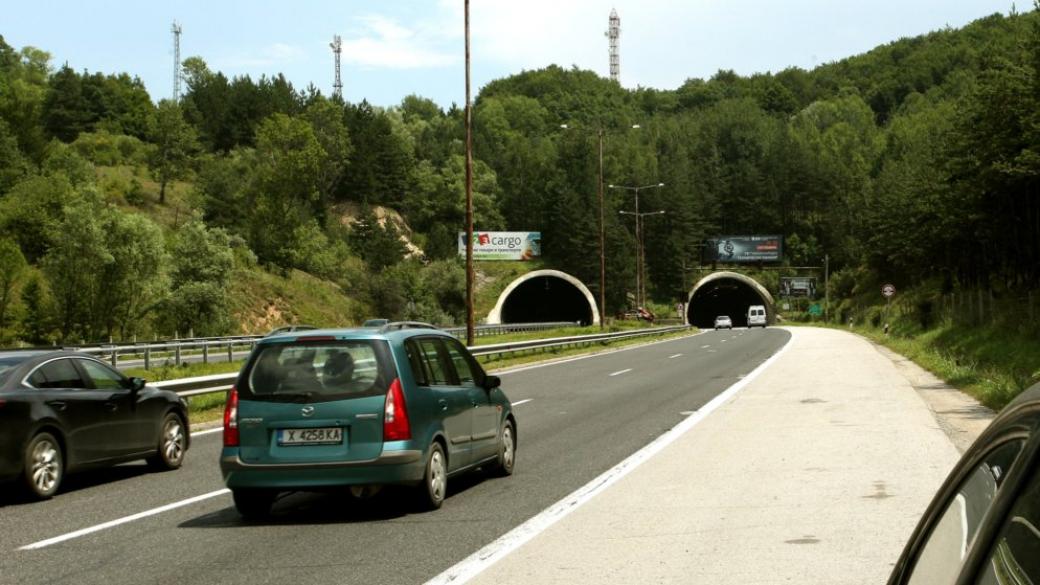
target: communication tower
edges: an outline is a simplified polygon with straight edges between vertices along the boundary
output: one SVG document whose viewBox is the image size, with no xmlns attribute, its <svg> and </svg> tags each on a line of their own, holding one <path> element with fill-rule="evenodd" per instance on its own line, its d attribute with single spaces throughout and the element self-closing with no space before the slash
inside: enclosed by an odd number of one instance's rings
<svg viewBox="0 0 1040 585">
<path fill-rule="evenodd" d="M 340 64 L 341 60 L 342 42 L 340 35 L 334 35 L 334 41 L 328 46 L 334 51 L 335 75 L 333 87 L 333 96 L 342 99 L 342 90 L 341 71 Z"/>
<path fill-rule="evenodd" d="M 174 59 L 173 82 L 173 93 L 172 98 L 175 103 L 179 103 L 180 92 L 181 70 L 180 47 L 180 36 L 182 32 L 181 26 L 174 20 L 171 30 L 173 34 L 174 46 Z"/>
<path fill-rule="evenodd" d="M 620 82 L 620 61 L 619 48 L 620 26 L 620 19 L 615 9 L 612 9 L 609 18 L 609 25 L 608 30 L 605 34 L 609 40 L 609 51 L 610 73 L 611 81 Z"/>
</svg>

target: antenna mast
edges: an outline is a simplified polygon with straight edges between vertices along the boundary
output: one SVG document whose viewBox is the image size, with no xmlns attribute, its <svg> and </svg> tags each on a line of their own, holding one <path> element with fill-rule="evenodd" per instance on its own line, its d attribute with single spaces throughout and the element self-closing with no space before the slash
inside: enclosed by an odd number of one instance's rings
<svg viewBox="0 0 1040 585">
<path fill-rule="evenodd" d="M 612 9 L 609 18 L 609 25 L 608 30 L 605 34 L 609 40 L 609 54 L 610 74 L 611 80 L 620 83 L 620 63 L 619 48 L 620 26 L 620 19 L 615 9 Z"/>
<path fill-rule="evenodd" d="M 334 51 L 335 75 L 333 87 L 333 96 L 342 100 L 342 90 L 341 71 L 340 64 L 341 60 L 342 42 L 340 35 L 334 35 L 333 42 L 328 46 Z"/>
<path fill-rule="evenodd" d="M 173 93 L 172 98 L 175 104 L 179 102 L 180 92 L 181 70 L 180 47 L 180 36 L 182 32 L 181 26 L 174 20 L 171 30 L 173 34 L 174 46 L 174 59 L 173 82 Z"/>
</svg>

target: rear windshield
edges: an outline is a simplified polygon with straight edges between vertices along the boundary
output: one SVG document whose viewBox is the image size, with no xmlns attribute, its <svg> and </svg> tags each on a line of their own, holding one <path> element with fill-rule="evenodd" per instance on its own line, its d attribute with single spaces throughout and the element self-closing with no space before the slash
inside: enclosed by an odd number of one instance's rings
<svg viewBox="0 0 1040 585">
<path fill-rule="evenodd" d="M 252 356 L 239 391 L 243 397 L 258 400 L 301 402 L 318 401 L 385 393 L 397 373 L 387 343 L 381 340 L 360 340 L 281 343 L 264 345 Z"/>
</svg>

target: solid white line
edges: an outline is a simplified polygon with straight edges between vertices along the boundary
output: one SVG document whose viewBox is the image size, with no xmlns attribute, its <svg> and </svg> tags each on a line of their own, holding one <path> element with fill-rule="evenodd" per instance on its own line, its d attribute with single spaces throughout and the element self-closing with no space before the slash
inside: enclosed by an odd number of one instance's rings
<svg viewBox="0 0 1040 585">
<path fill-rule="evenodd" d="M 191 432 L 191 437 L 193 437 L 210 434 L 223 431 L 223 426 L 209 429 L 199 431 L 195 431 Z"/>
<path fill-rule="evenodd" d="M 197 496 L 128 516 L 79 530 L 24 546 L 18 550 L 32 550 L 39 549 L 123 524 L 185 506 L 231 492 L 227 488 Z"/>
<path fill-rule="evenodd" d="M 623 370 L 617 371 L 610 374 L 608 376 L 612 377 L 626 373 L 632 371 L 632 368 L 628 368 Z"/>
<path fill-rule="evenodd" d="M 510 406 L 516 406 L 524 404 L 532 401 L 534 399 L 525 399 L 516 402 L 512 402 Z"/>
<path fill-rule="evenodd" d="M 668 357 L 670 358 L 668 359 L 673 359 L 679 357 L 683 355 L 682 353 L 678 353 Z"/>
<path fill-rule="evenodd" d="M 658 453 L 704 419 L 708 415 L 725 403 L 777 360 L 790 346 L 796 334 L 792 329 L 790 340 L 776 353 L 761 364 L 746 377 L 731 386 L 674 427 L 620 463 L 504 535 L 428 581 L 425 585 L 460 585 L 467 582 L 507 555 L 535 537 L 619 480 Z"/>
</svg>

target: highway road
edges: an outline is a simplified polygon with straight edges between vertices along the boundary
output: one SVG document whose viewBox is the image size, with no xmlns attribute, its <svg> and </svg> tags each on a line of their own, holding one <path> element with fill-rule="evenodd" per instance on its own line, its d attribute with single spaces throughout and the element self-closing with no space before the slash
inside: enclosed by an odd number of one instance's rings
<svg viewBox="0 0 1040 585">
<path fill-rule="evenodd" d="M 308 583 L 421 584 L 603 473 L 678 423 L 778 351 L 791 337 L 785 330 L 708 331 L 701 334 L 538 367 L 526 367 L 502 374 L 504 388 L 515 406 L 519 442 L 516 474 L 509 478 L 487 479 L 479 475 L 453 479 L 442 510 L 418 514 L 399 502 L 400 493 L 391 490 L 372 500 L 357 503 L 341 494 L 292 494 L 277 502 L 272 520 L 259 524 L 242 523 L 223 488 L 217 463 L 221 433 L 196 434 L 182 470 L 150 474 L 141 463 L 69 477 L 65 489 L 50 502 L 22 503 L 6 497 L 0 501 L 0 584 L 121 584 Z"/>
</svg>

